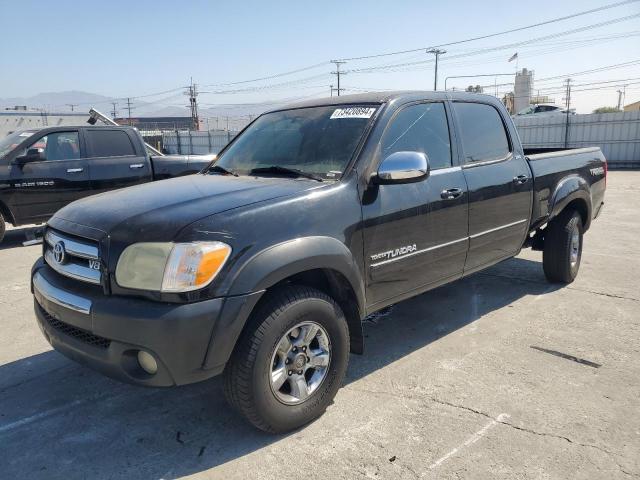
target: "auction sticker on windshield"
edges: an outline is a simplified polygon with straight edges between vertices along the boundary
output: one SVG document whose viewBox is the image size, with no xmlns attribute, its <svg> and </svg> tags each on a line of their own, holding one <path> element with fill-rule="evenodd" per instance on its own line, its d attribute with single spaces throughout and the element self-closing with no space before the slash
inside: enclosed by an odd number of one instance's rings
<svg viewBox="0 0 640 480">
<path fill-rule="evenodd" d="M 373 114 L 377 108 L 367 107 L 349 107 L 347 108 L 339 108 L 334 111 L 329 119 L 359 118 L 370 118 Z"/>
</svg>

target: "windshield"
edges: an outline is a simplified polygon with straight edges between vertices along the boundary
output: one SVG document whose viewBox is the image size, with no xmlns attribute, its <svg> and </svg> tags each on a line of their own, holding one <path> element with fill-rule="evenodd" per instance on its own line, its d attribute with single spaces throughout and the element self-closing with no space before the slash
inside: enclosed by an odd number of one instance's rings
<svg viewBox="0 0 640 480">
<path fill-rule="evenodd" d="M 31 136 L 37 132 L 37 130 L 31 130 L 27 131 L 16 131 L 1 139 L 0 140 L 0 158 L 4 156 L 8 153 L 19 144 L 27 138 Z"/>
<path fill-rule="evenodd" d="M 377 107 L 368 105 L 328 106 L 306 108 L 274 112 L 263 115 L 247 128 L 221 156 L 216 165 L 236 174 L 244 175 L 259 174 L 283 175 L 283 169 L 292 169 L 317 176 L 321 179 L 336 180 L 347 166 L 367 126 Z M 278 167 L 266 171 L 270 167 Z M 255 169 L 264 169 L 259 172 Z"/>
</svg>

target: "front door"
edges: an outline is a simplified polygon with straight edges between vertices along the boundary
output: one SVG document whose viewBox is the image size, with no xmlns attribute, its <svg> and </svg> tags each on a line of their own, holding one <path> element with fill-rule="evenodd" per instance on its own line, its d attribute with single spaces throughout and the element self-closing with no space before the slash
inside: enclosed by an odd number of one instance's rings
<svg viewBox="0 0 640 480">
<path fill-rule="evenodd" d="M 61 132 L 53 132 L 38 138 L 27 148 L 23 152 L 19 152 L 17 157 L 23 156 L 29 150 L 37 149 L 41 151 L 42 155 L 40 160 L 21 163 L 14 158 L 10 165 L 10 181 L 13 188 L 13 193 L 9 201 L 20 223 L 25 223 L 41 221 L 53 215 L 58 209 L 79 198 L 90 189 L 89 175 L 86 160 L 82 158 L 79 139 L 78 131 L 65 131 Z"/>
<path fill-rule="evenodd" d="M 467 236 L 468 211 L 465 179 L 461 169 L 451 160 L 456 158 L 451 139 L 447 111 L 443 102 L 411 104 L 396 113 L 382 137 L 380 148 L 380 160 L 397 151 L 419 151 L 429 156 L 430 176 L 418 183 L 390 185 L 370 185 L 363 198 L 364 240 L 365 266 L 367 273 L 367 301 L 369 309 L 373 310 L 418 293 L 462 275 L 468 241 Z"/>
<path fill-rule="evenodd" d="M 510 134 L 506 126 L 506 122 L 496 107 L 482 103 L 453 102 L 453 106 L 464 160 L 463 171 L 469 191 L 469 231 L 470 243 L 465 268 L 465 274 L 475 271 L 514 255 L 520 250 L 528 230 L 531 213 L 533 183 L 530 169 L 522 153 L 514 150 L 512 138 L 516 136 L 515 131 Z"/>
</svg>

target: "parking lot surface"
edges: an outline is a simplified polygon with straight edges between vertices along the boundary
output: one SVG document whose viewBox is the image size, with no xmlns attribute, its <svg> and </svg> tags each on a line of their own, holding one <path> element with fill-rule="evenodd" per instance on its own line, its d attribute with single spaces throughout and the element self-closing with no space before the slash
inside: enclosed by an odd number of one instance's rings
<svg viewBox="0 0 640 480">
<path fill-rule="evenodd" d="M 609 479 L 640 477 L 640 254 L 637 247 L 640 236 L 640 172 L 610 172 L 604 212 L 586 235 L 579 279 L 569 286 L 547 284 L 542 273 L 541 253 L 525 250 L 517 257 L 463 280 L 411 299 L 366 322 L 365 356 L 352 355 L 345 384 L 326 414 L 314 423 L 292 434 L 276 437 L 256 431 L 226 406 L 219 379 L 175 389 L 148 389 L 118 383 L 74 363 L 52 350 L 36 326 L 29 286 L 29 271 L 42 246 L 22 247 L 27 229 L 11 229 L 0 249 L 0 478 L 135 479 L 205 478 L 310 479 L 402 478 Z"/>
</svg>

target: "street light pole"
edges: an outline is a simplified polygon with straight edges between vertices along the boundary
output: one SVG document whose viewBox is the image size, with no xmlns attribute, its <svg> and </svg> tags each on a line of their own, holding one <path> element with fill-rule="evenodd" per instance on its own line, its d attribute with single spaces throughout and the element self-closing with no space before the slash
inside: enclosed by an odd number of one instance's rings
<svg viewBox="0 0 640 480">
<path fill-rule="evenodd" d="M 426 53 L 431 53 L 435 55 L 435 62 L 434 83 L 434 91 L 437 91 L 438 69 L 438 64 L 439 56 L 446 53 L 446 50 L 435 48 L 431 48 L 427 50 L 426 49 Z"/>
</svg>

